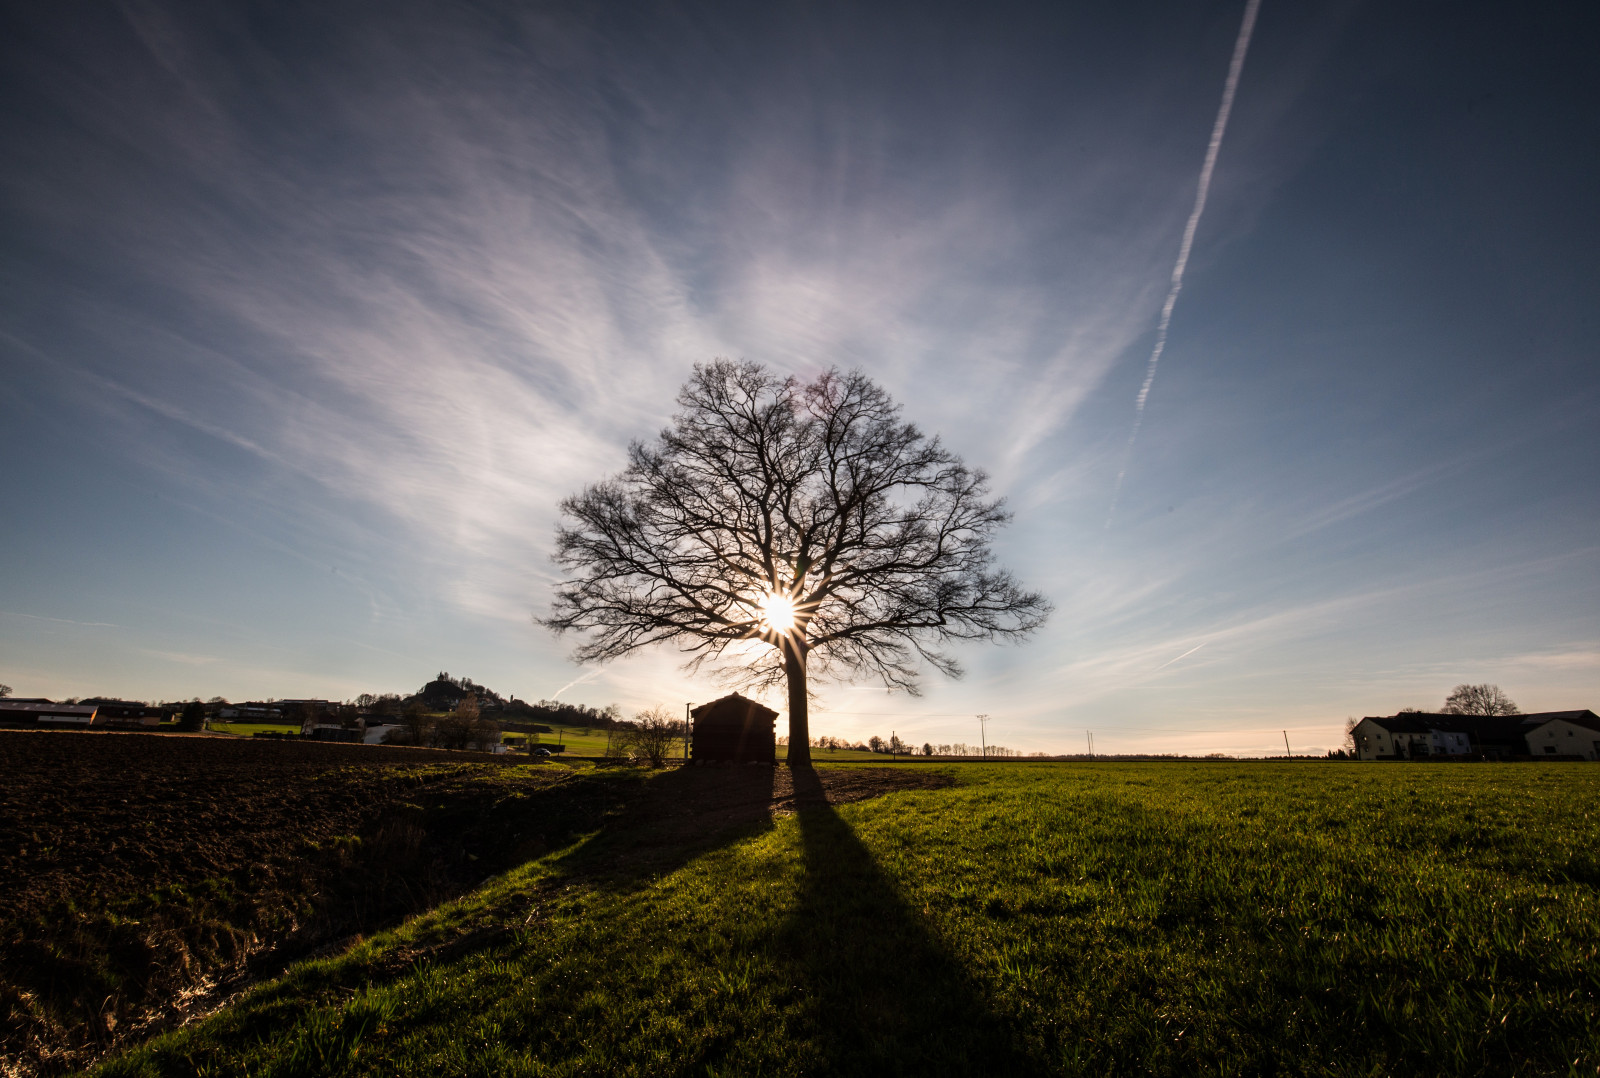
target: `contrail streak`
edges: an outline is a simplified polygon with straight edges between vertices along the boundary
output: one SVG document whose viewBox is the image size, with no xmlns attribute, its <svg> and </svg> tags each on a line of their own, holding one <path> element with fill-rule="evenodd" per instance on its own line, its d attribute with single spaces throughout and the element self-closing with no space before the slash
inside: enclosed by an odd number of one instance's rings
<svg viewBox="0 0 1600 1078">
<path fill-rule="evenodd" d="M 1158 667 L 1152 672 L 1157 672 L 1194 653 L 1204 647 L 1206 642 L 1202 643 L 1177 656 Z"/>
<path fill-rule="evenodd" d="M 1184 231 L 1171 279 L 1171 285 L 1160 315 L 1154 347 L 1148 362 L 1146 374 L 1136 399 L 1135 416 L 1122 467 L 1118 474 L 1105 528 L 1110 529 L 1136 440 L 1140 431 L 1145 406 L 1155 379 L 1159 362 L 1166 346 L 1171 319 L 1179 295 L 1198 226 L 1206 204 L 1213 173 L 1241 75 L 1261 0 L 1247 0 L 1218 111 L 1200 174 L 1195 202 Z"/>
<path fill-rule="evenodd" d="M 602 672 L 602 667 L 596 666 L 564 685 L 553 694 L 550 699 L 554 700 L 559 699 L 560 695 L 570 689 L 593 679 Z"/>
</svg>

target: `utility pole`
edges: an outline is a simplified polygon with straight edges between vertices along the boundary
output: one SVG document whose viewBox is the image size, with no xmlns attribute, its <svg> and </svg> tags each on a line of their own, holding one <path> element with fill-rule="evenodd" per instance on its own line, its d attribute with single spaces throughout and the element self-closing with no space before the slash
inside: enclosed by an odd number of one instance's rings
<svg viewBox="0 0 1600 1078">
<path fill-rule="evenodd" d="M 1090 758 L 1093 758 L 1094 754 L 1092 732 L 1086 731 L 1086 735 L 1088 746 L 1088 753 Z"/>
<path fill-rule="evenodd" d="M 987 759 L 986 738 L 986 726 L 990 716 L 986 714 L 980 714 L 976 716 L 980 724 L 980 745 L 982 757 Z"/>
<path fill-rule="evenodd" d="M 690 743 L 691 715 L 692 703 L 686 702 L 686 714 L 684 728 L 684 753 L 683 758 L 686 765 L 689 760 L 690 756 Z"/>
<path fill-rule="evenodd" d="M 1286 755 L 1292 758 L 1292 752 L 1290 748 L 1286 730 L 1284 730 L 1283 733 L 1286 751 Z"/>
<path fill-rule="evenodd" d="M 891 730 L 891 740 L 890 744 L 892 757 L 892 762 L 897 762 L 898 754 L 898 740 L 896 731 Z"/>
</svg>

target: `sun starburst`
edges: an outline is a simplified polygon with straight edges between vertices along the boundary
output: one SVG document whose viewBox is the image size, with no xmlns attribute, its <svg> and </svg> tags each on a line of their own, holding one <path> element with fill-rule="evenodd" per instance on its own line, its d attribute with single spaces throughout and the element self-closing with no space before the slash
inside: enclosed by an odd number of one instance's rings
<svg viewBox="0 0 1600 1078">
<path fill-rule="evenodd" d="M 796 626 L 796 608 L 792 597 L 776 592 L 769 592 L 760 599 L 761 628 L 783 635 L 791 633 Z"/>
</svg>

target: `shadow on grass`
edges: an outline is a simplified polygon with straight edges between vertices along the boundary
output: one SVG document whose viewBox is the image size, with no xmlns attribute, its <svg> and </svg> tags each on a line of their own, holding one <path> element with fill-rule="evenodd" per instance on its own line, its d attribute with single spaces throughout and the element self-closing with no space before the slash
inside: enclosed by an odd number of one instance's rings
<svg viewBox="0 0 1600 1078">
<path fill-rule="evenodd" d="M 601 780 L 618 784 L 619 794 L 595 836 L 554 863 L 561 876 L 611 888 L 625 888 L 639 881 L 668 874 L 698 856 L 772 827 L 772 807 L 779 783 L 773 767 L 705 768 L 675 768 L 653 776 L 618 774 L 604 775 Z"/>
<path fill-rule="evenodd" d="M 778 949 L 790 959 L 797 982 L 808 995 L 824 1072 L 831 1074 L 956 1074 L 1035 1075 L 1048 1070 L 1020 1047 L 1009 1025 L 989 1008 L 983 990 L 924 924 L 845 821 L 829 805 L 814 771 L 792 772 L 806 864 L 798 910 L 782 930 Z"/>
</svg>

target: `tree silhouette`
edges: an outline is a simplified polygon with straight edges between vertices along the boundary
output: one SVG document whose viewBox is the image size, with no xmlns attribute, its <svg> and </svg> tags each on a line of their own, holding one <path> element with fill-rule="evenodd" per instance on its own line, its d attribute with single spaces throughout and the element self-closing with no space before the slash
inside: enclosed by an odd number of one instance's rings
<svg viewBox="0 0 1600 1078">
<path fill-rule="evenodd" d="M 1442 713 L 1478 716 L 1506 716 L 1520 714 L 1520 709 L 1496 684 L 1464 684 L 1456 685 L 1448 696 L 1442 709 Z"/>
<path fill-rule="evenodd" d="M 627 469 L 563 502 L 555 559 L 568 570 L 544 626 L 588 636 L 574 655 L 579 662 L 604 661 L 653 644 L 673 642 L 691 654 L 691 670 L 710 659 L 729 680 L 761 688 L 787 684 L 790 766 L 809 766 L 808 678 L 878 677 L 889 689 L 916 693 L 921 662 L 960 677 L 958 662 L 939 648 L 950 641 L 1020 637 L 1040 626 L 1050 611 L 1047 601 L 992 565 L 990 538 L 1010 518 L 1001 501 L 988 496 L 987 478 L 907 422 L 886 392 L 861 373 L 830 371 L 805 384 L 750 362 L 717 361 L 698 366 L 678 396 L 679 412 L 655 442 L 632 444 Z"/>
</svg>

